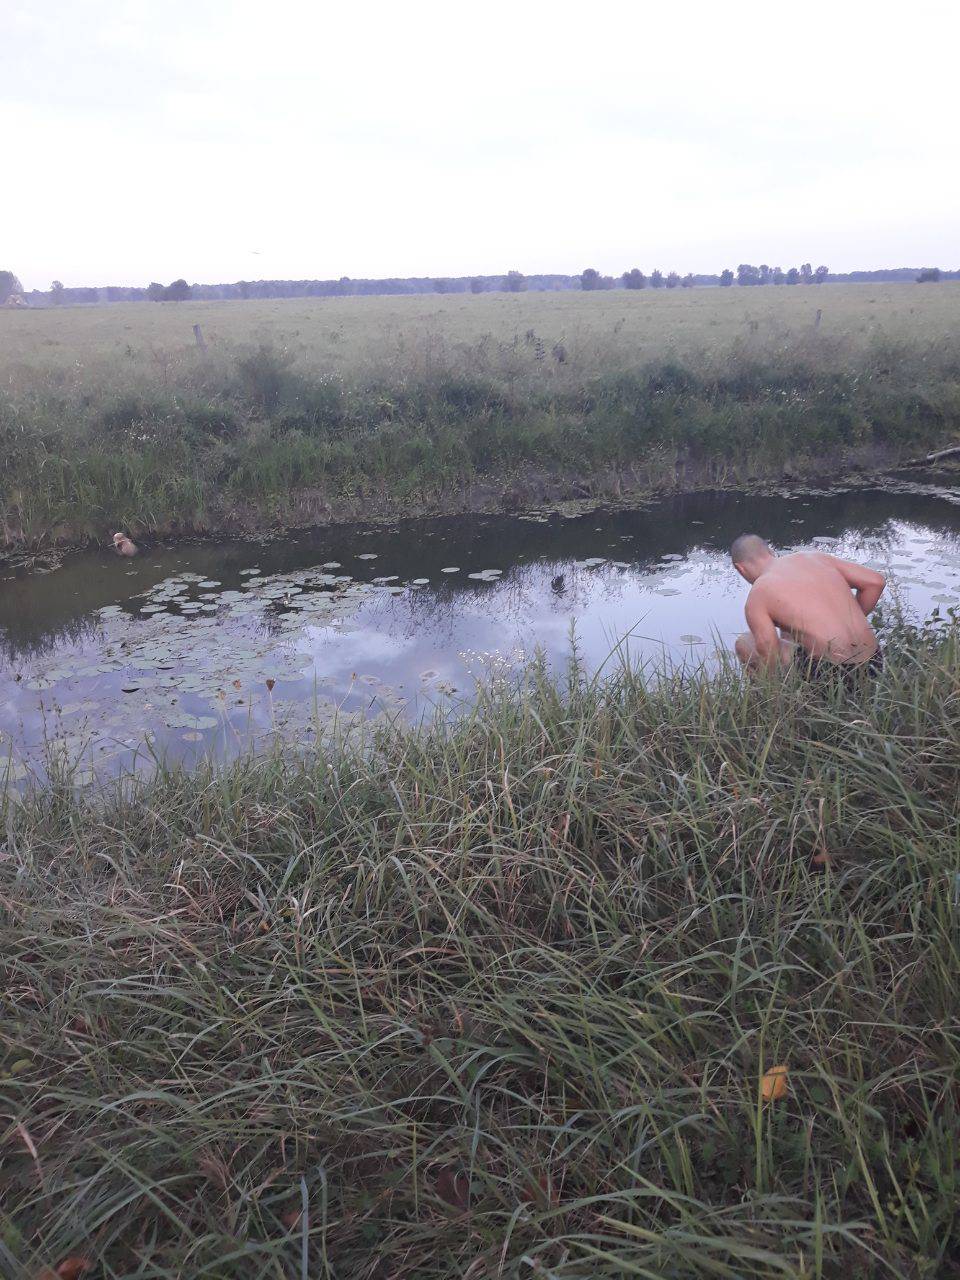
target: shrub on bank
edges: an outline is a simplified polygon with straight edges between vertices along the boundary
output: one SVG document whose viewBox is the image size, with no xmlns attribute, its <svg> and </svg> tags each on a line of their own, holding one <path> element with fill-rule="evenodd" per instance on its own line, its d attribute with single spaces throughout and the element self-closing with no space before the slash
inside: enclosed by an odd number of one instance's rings
<svg viewBox="0 0 960 1280">
<path fill-rule="evenodd" d="M 474 478 L 511 487 L 531 473 L 585 481 L 614 467 L 644 472 L 652 485 L 773 476 L 788 462 L 795 468 L 842 467 L 847 456 L 879 450 L 894 458 L 953 438 L 960 415 L 960 356 L 949 345 L 935 346 L 921 357 L 912 347 L 884 344 L 848 353 L 834 341 L 817 346 L 809 336 L 791 347 L 738 347 L 602 370 L 546 361 L 535 342 L 495 348 L 485 339 L 452 354 L 411 351 L 400 361 L 343 379 L 305 368 L 287 352 L 264 347 L 238 355 L 186 353 L 148 377 L 112 367 L 33 379 L 0 395 L 0 511 L 8 540 L 34 542 L 110 530 L 123 515 L 133 530 L 158 530 L 190 522 L 215 528 L 239 503 L 278 516 L 295 508 L 300 490 L 313 491 L 333 506 L 360 491 L 376 499 L 381 510 L 409 502 L 447 503 Z M 115 499 L 127 474 L 134 482 L 121 513 Z"/>
</svg>

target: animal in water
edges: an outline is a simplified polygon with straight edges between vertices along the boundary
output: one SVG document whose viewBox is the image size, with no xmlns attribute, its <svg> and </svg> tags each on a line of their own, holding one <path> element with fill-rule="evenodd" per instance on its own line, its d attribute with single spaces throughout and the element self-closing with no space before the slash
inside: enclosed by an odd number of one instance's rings
<svg viewBox="0 0 960 1280">
<path fill-rule="evenodd" d="M 116 532 L 113 536 L 113 545 L 118 554 L 127 557 L 133 557 L 137 555 L 139 550 L 135 543 L 127 536 L 120 532 Z"/>
</svg>

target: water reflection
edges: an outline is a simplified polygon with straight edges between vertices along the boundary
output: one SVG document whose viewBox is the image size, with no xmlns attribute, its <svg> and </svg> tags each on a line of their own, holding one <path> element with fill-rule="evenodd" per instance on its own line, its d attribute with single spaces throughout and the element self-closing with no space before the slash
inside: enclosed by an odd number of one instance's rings
<svg viewBox="0 0 960 1280">
<path fill-rule="evenodd" d="M 565 659 L 574 621 L 582 655 L 596 665 L 624 635 L 638 657 L 672 656 L 699 662 L 741 630 L 745 586 L 730 570 L 726 549 L 737 534 L 752 529 L 782 548 L 816 544 L 892 568 L 898 589 L 920 613 L 960 597 L 960 509 L 952 492 L 919 487 L 919 491 L 685 496 L 640 510 L 596 512 L 574 518 L 481 517 L 425 520 L 375 528 L 348 527 L 263 541 L 149 547 L 138 561 L 121 561 L 108 552 L 69 556 L 54 574 L 0 579 L 0 750 L 13 749 L 19 765 L 31 760 L 51 735 L 73 754 L 83 750 L 97 768 L 125 763 L 149 733 L 157 750 L 191 759 L 210 750 L 227 757 L 257 736 L 283 732 L 305 742 L 323 735 L 325 725 L 371 714 L 415 717 L 438 702 L 468 696 L 488 653 L 516 662 L 539 648 L 551 659 Z"/>
</svg>

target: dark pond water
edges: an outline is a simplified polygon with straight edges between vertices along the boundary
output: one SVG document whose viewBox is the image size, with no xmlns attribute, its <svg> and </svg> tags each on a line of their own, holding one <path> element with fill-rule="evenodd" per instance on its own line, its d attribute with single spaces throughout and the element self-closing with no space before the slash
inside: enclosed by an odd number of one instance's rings
<svg viewBox="0 0 960 1280">
<path fill-rule="evenodd" d="M 624 636 L 637 659 L 707 662 L 741 630 L 746 587 L 730 567 L 725 549 L 736 534 L 752 529 L 782 548 L 820 547 L 874 564 L 891 575 L 894 593 L 918 616 L 960 603 L 960 492 L 930 484 L 901 484 L 896 489 L 681 497 L 642 509 L 547 517 L 503 516 L 432 519 L 371 528 L 343 527 L 270 540 L 145 547 L 138 560 L 122 560 L 107 549 L 67 556 L 59 568 L 44 575 L 0 569 L 0 766 L 15 781 L 39 771 L 51 751 L 81 762 L 80 780 L 121 767 L 151 767 L 155 754 L 192 760 L 211 753 L 227 757 L 278 734 L 301 746 L 376 715 L 413 718 L 470 697 L 479 677 L 517 665 L 539 648 L 554 662 L 567 659 L 573 625 L 583 658 L 596 666 Z"/>
</svg>

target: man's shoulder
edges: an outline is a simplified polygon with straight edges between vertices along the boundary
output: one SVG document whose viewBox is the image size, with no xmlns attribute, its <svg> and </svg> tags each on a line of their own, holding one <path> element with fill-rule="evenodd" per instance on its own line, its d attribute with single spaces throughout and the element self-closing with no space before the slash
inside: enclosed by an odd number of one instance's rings
<svg viewBox="0 0 960 1280">
<path fill-rule="evenodd" d="M 764 578 L 758 579 L 750 588 L 745 603 L 745 609 L 761 607 L 769 602 L 776 590 L 776 584 L 766 580 L 766 574 Z"/>
<path fill-rule="evenodd" d="M 787 579 L 795 578 L 798 572 L 805 573 L 811 570 L 823 570 L 835 565 L 835 558 L 827 553 L 817 550 L 804 551 L 791 553 L 778 557 L 773 566 L 754 584 L 758 587 L 765 582 L 771 587 Z"/>
<path fill-rule="evenodd" d="M 788 553 L 778 558 L 778 563 L 785 565 L 798 562 L 804 564 L 815 563 L 820 564 L 831 561 L 833 557 L 829 553 L 816 549 Z"/>
<path fill-rule="evenodd" d="M 771 590 L 776 590 L 779 575 L 772 571 L 768 571 L 755 581 L 751 586 L 748 595 L 748 599 L 761 599 L 770 594 Z"/>
<path fill-rule="evenodd" d="M 774 567 L 765 573 L 752 585 L 747 598 L 747 605 L 754 607 L 774 606 L 782 603 L 785 594 L 790 595 L 796 590 L 797 576 L 795 572 L 791 572 L 788 566 L 778 568 Z"/>
</svg>

